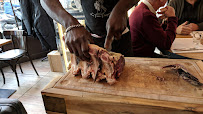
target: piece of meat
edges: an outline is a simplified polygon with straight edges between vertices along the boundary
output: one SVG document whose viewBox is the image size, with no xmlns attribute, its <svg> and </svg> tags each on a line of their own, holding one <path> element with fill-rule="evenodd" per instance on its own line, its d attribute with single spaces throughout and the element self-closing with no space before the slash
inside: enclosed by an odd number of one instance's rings
<svg viewBox="0 0 203 114">
<path fill-rule="evenodd" d="M 92 77 L 95 81 L 99 81 L 105 79 L 106 79 L 107 83 L 108 83 L 111 85 L 115 83 L 116 82 L 116 78 L 118 78 L 123 70 L 125 63 L 124 57 L 123 55 L 119 53 L 109 52 L 106 50 L 105 49 L 93 44 L 89 44 L 89 53 L 91 57 L 90 60 L 90 62 L 80 60 L 80 59 L 73 54 L 71 54 L 71 65 L 72 73 L 75 75 L 82 75 L 82 78 L 88 78 Z"/>
</svg>

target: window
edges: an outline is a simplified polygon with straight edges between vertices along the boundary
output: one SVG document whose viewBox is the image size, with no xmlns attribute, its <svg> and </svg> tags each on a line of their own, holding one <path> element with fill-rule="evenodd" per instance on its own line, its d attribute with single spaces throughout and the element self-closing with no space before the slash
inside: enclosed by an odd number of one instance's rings
<svg viewBox="0 0 203 114">
<path fill-rule="evenodd" d="M 17 0 L 0 0 L 0 32 L 2 32 L 4 30 L 12 29 L 17 30 L 18 28 L 20 29 L 22 28 L 21 23 L 21 15 L 19 1 Z M 15 17 L 14 15 L 15 12 Z M 14 10 L 14 14 L 13 12 Z"/>
</svg>

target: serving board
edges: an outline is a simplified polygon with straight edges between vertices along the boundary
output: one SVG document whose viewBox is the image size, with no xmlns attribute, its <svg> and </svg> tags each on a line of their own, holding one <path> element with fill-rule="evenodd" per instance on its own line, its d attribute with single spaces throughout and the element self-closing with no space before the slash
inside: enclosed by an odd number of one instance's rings
<svg viewBox="0 0 203 114">
<path fill-rule="evenodd" d="M 79 97 L 76 99 L 85 98 L 86 95 L 86 103 L 88 103 L 88 99 L 99 99 L 103 101 L 122 103 L 141 105 L 164 107 L 169 108 L 183 110 L 190 110 L 194 111 L 203 112 L 203 87 L 197 87 L 192 85 L 181 78 L 174 70 L 168 69 L 162 69 L 163 66 L 174 64 L 179 64 L 183 66 L 192 74 L 199 79 L 199 81 L 203 83 L 203 74 L 200 67 L 202 63 L 201 61 L 197 61 L 193 60 L 184 60 L 166 59 L 144 58 L 125 58 L 126 63 L 123 71 L 121 75 L 117 80 L 118 81 L 114 85 L 110 85 L 105 82 L 107 81 L 95 82 L 91 79 L 84 79 L 79 76 L 74 76 L 70 71 L 64 76 L 56 80 L 45 89 L 41 94 L 46 95 L 47 91 L 49 93 L 63 95 L 67 96 L 65 101 L 71 101 L 74 99 L 70 99 L 69 100 L 70 96 Z M 106 96 L 111 96 L 115 98 L 112 99 Z M 120 97 L 124 98 L 124 101 L 120 99 Z M 71 102 L 72 106 L 75 103 Z M 69 109 L 66 107 L 67 111 Z M 69 103 L 65 102 L 70 105 Z"/>
</svg>

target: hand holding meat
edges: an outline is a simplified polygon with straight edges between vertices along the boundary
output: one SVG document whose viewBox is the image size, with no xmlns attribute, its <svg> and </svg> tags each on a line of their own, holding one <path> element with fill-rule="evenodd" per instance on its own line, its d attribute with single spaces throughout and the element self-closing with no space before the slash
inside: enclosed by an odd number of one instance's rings
<svg viewBox="0 0 203 114">
<path fill-rule="evenodd" d="M 111 85 L 115 83 L 116 82 L 116 78 L 118 78 L 123 70 L 125 63 L 124 56 L 119 53 L 109 52 L 106 50 L 98 46 L 93 44 L 89 44 L 89 53 L 91 57 L 89 62 L 87 61 L 82 61 L 77 57 L 73 54 L 71 54 L 71 68 L 73 75 L 81 75 L 83 79 L 84 78 L 90 78 L 90 77 L 94 79 L 94 81 L 99 81 L 105 79 L 106 79 L 107 83 L 108 83 Z"/>
<path fill-rule="evenodd" d="M 74 28 L 67 32 L 65 36 L 65 42 L 67 46 L 71 53 L 73 53 L 77 56 L 82 60 L 87 60 L 87 62 L 90 58 L 90 56 L 88 52 L 88 44 L 89 42 L 93 43 L 93 41 L 92 41 L 90 33 L 83 27 L 78 27 L 80 28 Z"/>
</svg>

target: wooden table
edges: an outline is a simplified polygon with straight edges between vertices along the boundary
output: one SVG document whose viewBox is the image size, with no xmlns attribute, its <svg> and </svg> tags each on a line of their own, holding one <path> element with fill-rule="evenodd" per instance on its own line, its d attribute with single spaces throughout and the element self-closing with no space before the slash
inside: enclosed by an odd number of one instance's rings
<svg viewBox="0 0 203 114">
<path fill-rule="evenodd" d="M 0 39 L 0 47 L 4 45 L 8 44 L 12 42 L 12 40 L 8 39 Z"/>
<path fill-rule="evenodd" d="M 176 34 L 176 38 L 192 38 L 192 36 L 190 35 L 184 35 Z"/>
<path fill-rule="evenodd" d="M 143 114 L 147 113 L 164 114 L 193 114 L 193 111 L 203 113 L 203 87 L 197 87 L 192 85 L 181 78 L 177 74 L 177 73 L 170 69 L 162 69 L 163 66 L 173 64 L 179 64 L 183 65 L 186 69 L 203 83 L 203 65 L 202 61 L 182 59 L 183 60 L 152 58 L 137 58 L 125 58 L 126 62 L 124 69 L 116 84 L 110 86 L 104 81 L 99 82 L 95 82 L 91 79 L 84 79 L 79 76 L 74 77 L 70 71 L 64 77 L 58 77 L 54 80 L 42 91 L 42 95 L 44 102 L 46 111 L 49 113 L 53 112 L 57 113 L 78 114 L 87 114 L 91 113 L 98 114 L 108 113 L 123 114 L 130 114 L 134 113 Z"/>
<path fill-rule="evenodd" d="M 197 59 L 203 60 L 203 53 L 199 52 L 197 53 L 176 53 L 176 54 L 187 57 Z M 192 36 L 190 35 L 178 35 L 177 33 L 176 38 L 192 38 Z M 172 46 L 173 46 L 173 45 L 172 44 Z"/>
</svg>

